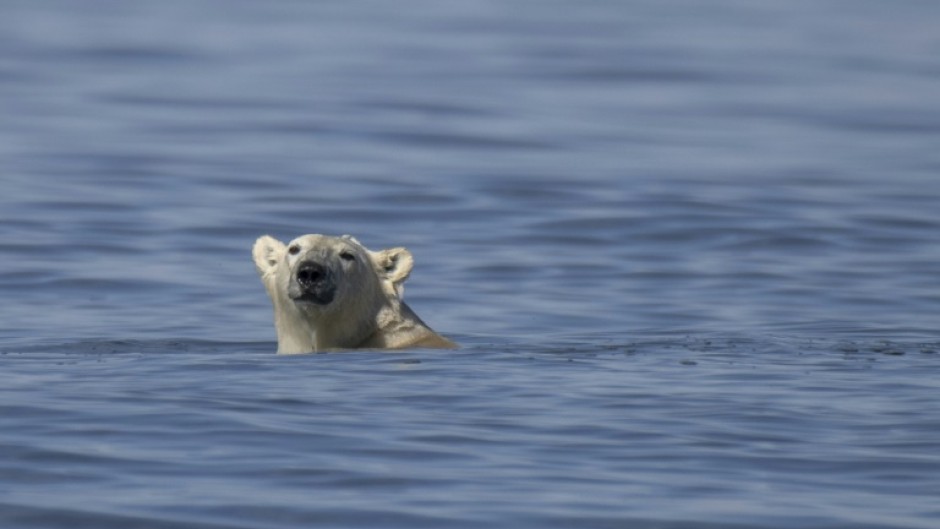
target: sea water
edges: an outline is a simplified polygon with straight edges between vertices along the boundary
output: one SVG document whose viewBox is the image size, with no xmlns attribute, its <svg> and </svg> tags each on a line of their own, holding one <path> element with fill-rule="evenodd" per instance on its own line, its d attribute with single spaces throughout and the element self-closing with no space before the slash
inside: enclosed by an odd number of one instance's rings
<svg viewBox="0 0 940 529">
<path fill-rule="evenodd" d="M 0 25 L 0 525 L 4 528 L 724 528 L 934 528 L 940 526 L 940 148 L 940 3 L 912 1 L 431 2 L 63 1 L 3 3 Z M 270 303 L 251 264 L 250 245 L 263 233 L 287 240 L 304 233 L 353 234 L 372 249 L 405 245 L 417 260 L 404 297 L 433 328 L 463 345 L 458 351 L 353 352 L 277 357 Z"/>
</svg>

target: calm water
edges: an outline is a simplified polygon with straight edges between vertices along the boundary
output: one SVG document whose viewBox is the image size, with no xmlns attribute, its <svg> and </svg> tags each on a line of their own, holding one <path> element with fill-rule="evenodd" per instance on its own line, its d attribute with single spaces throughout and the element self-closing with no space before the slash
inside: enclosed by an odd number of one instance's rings
<svg viewBox="0 0 940 529">
<path fill-rule="evenodd" d="M 925 1 L 787 1 L 398 2 L 70 1 L 2 2 L 0 30 L 0 527 L 9 528 L 795 528 L 940 528 L 940 3 Z M 432 327 L 464 344 L 460 351 L 360 352 L 277 358 L 269 303 L 250 260 L 250 244 L 264 232 L 286 239 L 308 232 L 355 235 L 370 247 L 408 246 L 417 260 L 405 297 Z"/>
</svg>

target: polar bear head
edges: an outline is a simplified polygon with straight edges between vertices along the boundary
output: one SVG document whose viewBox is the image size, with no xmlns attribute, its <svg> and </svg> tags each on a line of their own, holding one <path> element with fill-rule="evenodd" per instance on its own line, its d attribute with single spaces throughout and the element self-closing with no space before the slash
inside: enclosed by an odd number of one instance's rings
<svg viewBox="0 0 940 529">
<path fill-rule="evenodd" d="M 274 306 L 279 352 L 299 352 L 314 351 L 324 348 L 354 348 L 389 320 L 394 319 L 401 313 L 403 286 L 413 267 L 412 254 L 404 248 L 395 248 L 372 252 L 351 236 L 335 237 L 317 234 L 300 236 L 286 244 L 269 236 L 259 238 L 252 249 L 254 263 Z"/>
</svg>

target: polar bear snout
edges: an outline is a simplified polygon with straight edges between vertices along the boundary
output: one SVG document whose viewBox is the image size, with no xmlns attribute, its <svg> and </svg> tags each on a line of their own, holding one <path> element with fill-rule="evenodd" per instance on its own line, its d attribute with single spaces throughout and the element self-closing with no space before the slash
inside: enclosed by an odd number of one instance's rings
<svg viewBox="0 0 940 529">
<path fill-rule="evenodd" d="M 315 286 L 326 278 L 327 272 L 326 268 L 322 265 L 318 263 L 308 261 L 303 263 L 298 267 L 297 274 L 297 281 L 302 288 L 307 289 Z"/>
<path fill-rule="evenodd" d="M 319 305 L 327 305 L 333 301 L 336 291 L 336 283 L 328 267 L 316 261 L 306 260 L 298 264 L 289 289 L 289 295 L 295 301 L 313 303 Z"/>
</svg>

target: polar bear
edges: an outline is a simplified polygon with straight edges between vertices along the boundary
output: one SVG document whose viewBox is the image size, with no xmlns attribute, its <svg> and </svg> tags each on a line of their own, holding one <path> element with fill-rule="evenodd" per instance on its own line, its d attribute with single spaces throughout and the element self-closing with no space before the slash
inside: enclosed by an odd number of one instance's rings
<svg viewBox="0 0 940 529">
<path fill-rule="evenodd" d="M 256 240 L 252 252 L 255 265 L 274 307 L 274 316 L 279 354 L 307 353 L 334 349 L 379 348 L 399 349 L 413 347 L 440 348 L 456 348 L 456 344 L 434 332 L 402 301 L 403 285 L 413 267 L 412 254 L 404 248 L 395 248 L 372 252 L 351 236 L 335 237 L 317 234 L 300 236 L 287 244 L 266 235 Z"/>
</svg>

